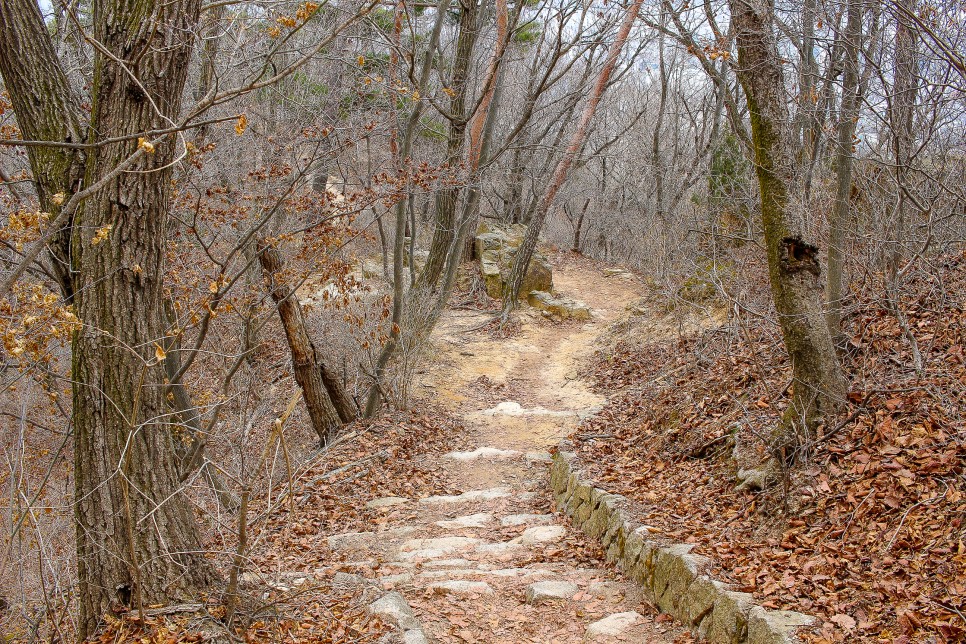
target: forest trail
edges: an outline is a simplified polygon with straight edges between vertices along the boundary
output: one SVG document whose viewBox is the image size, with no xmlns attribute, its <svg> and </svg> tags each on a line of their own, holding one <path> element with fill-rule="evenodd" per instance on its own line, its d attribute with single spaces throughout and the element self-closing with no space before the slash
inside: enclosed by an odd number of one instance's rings
<svg viewBox="0 0 966 644">
<path fill-rule="evenodd" d="M 568 258 L 554 268 L 554 284 L 560 294 L 582 300 L 593 309 L 591 322 L 553 322 L 528 309 L 521 312 L 522 327 L 506 340 L 473 330 L 493 313 L 449 310 L 433 335 L 429 366 L 417 379 L 416 399 L 433 399 L 462 420 L 466 429 L 465 450 L 444 455 L 434 464 L 464 494 L 423 498 L 414 503 L 398 499 L 376 500 L 386 504 L 379 548 L 388 554 L 380 567 L 384 587 L 392 587 L 406 597 L 431 640 L 442 643 L 521 644 L 581 642 L 675 642 L 679 631 L 641 600 L 639 591 L 606 566 L 599 550 L 552 512 L 547 477 L 548 451 L 571 432 L 583 416 L 594 413 L 603 400 L 577 374 L 582 361 L 591 356 L 598 338 L 643 292 L 639 279 L 631 274 L 605 275 L 597 265 Z M 420 633 L 412 632 L 406 642 L 422 642 Z"/>
</svg>

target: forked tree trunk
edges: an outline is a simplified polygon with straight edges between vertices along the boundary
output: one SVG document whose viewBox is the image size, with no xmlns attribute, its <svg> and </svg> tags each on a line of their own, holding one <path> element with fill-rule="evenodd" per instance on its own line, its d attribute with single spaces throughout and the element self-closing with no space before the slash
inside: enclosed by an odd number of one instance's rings
<svg viewBox="0 0 966 644">
<path fill-rule="evenodd" d="M 144 153 L 136 172 L 121 172 L 86 202 L 77 213 L 71 241 L 76 312 L 83 325 L 73 343 L 73 409 L 75 440 L 74 461 L 79 589 L 79 634 L 88 636 L 105 614 L 118 604 L 134 606 L 183 600 L 195 596 L 214 576 L 202 553 L 197 526 L 190 504 L 179 491 L 180 483 L 172 422 L 164 396 L 165 371 L 157 351 L 166 334 L 162 286 L 172 171 L 177 138 L 171 136 L 157 143 L 153 153 Z M 143 1 L 99 0 L 93 6 L 94 37 L 99 44 L 95 62 L 91 123 L 92 141 L 110 139 L 169 126 L 179 113 L 201 0 Z M 85 186 L 95 185 L 139 148 L 139 142 L 130 138 L 100 146 L 88 154 Z M 116 62 L 137 60 L 137 81 L 131 77 L 131 69 Z"/>
<path fill-rule="evenodd" d="M 336 377 L 324 364 L 314 344 L 308 334 L 301 307 L 293 288 L 280 279 L 283 263 L 280 252 L 263 240 L 259 243 L 258 256 L 270 289 L 270 294 L 277 307 L 279 317 L 286 335 L 292 358 L 294 377 L 301 390 L 313 427 L 323 445 L 328 442 L 343 423 L 350 422 L 356 418 L 355 406 Z"/>
<path fill-rule="evenodd" d="M 789 211 L 789 194 L 797 173 L 781 59 L 773 32 L 774 6 L 767 0 L 729 0 L 738 51 L 737 74 L 745 92 L 750 114 L 756 171 L 758 178 L 771 288 L 785 345 L 792 363 L 793 379 L 792 401 L 776 434 L 776 449 L 780 449 L 793 438 L 806 439 L 826 414 L 836 409 L 844 401 L 845 383 L 823 310 L 823 294 L 817 245 L 804 238 L 804 231 L 794 229 Z"/>
</svg>

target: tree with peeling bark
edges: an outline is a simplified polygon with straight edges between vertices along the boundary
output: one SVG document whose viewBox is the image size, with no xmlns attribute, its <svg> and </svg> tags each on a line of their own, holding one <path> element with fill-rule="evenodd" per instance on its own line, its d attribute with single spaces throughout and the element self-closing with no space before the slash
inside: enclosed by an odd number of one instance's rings
<svg viewBox="0 0 966 644">
<path fill-rule="evenodd" d="M 558 162 L 548 185 L 541 197 L 522 242 L 515 256 L 510 276 L 507 281 L 503 295 L 503 307 L 502 318 L 504 322 L 516 305 L 522 285 L 540 233 L 547 215 L 577 156 L 585 142 L 590 125 L 602 97 L 642 5 L 642 0 L 635 0 L 627 9 L 618 31 L 607 53 L 602 67 L 567 148 Z"/>
</svg>

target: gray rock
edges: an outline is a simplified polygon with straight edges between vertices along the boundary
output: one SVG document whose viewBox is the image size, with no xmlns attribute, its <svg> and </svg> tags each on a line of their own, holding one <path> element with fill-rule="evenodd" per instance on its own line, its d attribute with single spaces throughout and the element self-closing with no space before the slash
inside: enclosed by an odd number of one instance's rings
<svg viewBox="0 0 966 644">
<path fill-rule="evenodd" d="M 422 565 L 425 568 L 467 568 L 473 565 L 473 562 L 466 559 L 457 558 L 455 559 L 450 559 L 429 561 Z"/>
<path fill-rule="evenodd" d="M 450 520 L 442 520 L 435 523 L 439 527 L 447 529 L 470 528 L 482 528 L 494 520 L 493 515 L 488 513 L 479 513 L 460 517 Z"/>
<path fill-rule="evenodd" d="M 553 515 L 535 514 L 516 514 L 503 517 L 500 522 L 501 526 L 506 527 L 521 525 L 545 525 L 553 523 L 554 519 Z"/>
<path fill-rule="evenodd" d="M 502 298 L 502 290 L 510 275 L 517 250 L 523 239 L 526 229 L 517 226 L 503 227 L 494 226 L 489 230 L 482 232 L 475 237 L 475 251 L 480 260 L 480 269 L 488 295 L 496 299 Z M 521 297 L 534 290 L 552 290 L 552 271 L 548 259 L 538 252 L 534 252 L 520 291 Z"/>
<path fill-rule="evenodd" d="M 408 562 L 418 562 L 422 560 L 428 560 L 437 559 L 445 556 L 449 554 L 441 550 L 433 549 L 419 549 L 414 551 L 400 552 L 397 556 L 398 562 L 393 563 L 397 565 Z"/>
<path fill-rule="evenodd" d="M 494 592 L 492 588 L 488 583 L 480 581 L 472 581 L 455 580 L 434 583 L 429 585 L 428 589 L 436 593 L 441 594 L 470 595 L 490 595 Z"/>
<path fill-rule="evenodd" d="M 764 489 L 771 477 L 771 472 L 767 469 L 740 469 L 737 473 L 737 484 L 735 489 L 739 491 L 749 490 L 751 491 Z"/>
<path fill-rule="evenodd" d="M 527 587 L 525 594 L 525 599 L 526 603 L 534 605 L 559 601 L 564 601 L 572 598 L 578 591 L 578 586 L 572 582 L 560 581 L 540 581 L 532 584 Z"/>
<path fill-rule="evenodd" d="M 543 464 L 547 464 L 552 462 L 552 456 L 547 452 L 540 452 L 532 451 L 525 454 L 525 460 L 528 465 Z"/>
<path fill-rule="evenodd" d="M 369 605 L 369 611 L 372 613 L 399 625 L 403 630 L 418 629 L 420 626 L 414 615 L 413 611 L 403 596 L 397 592 L 391 592 Z"/>
<path fill-rule="evenodd" d="M 550 525 L 552 526 L 538 526 L 527 528 L 519 538 L 521 543 L 525 545 L 534 545 L 544 543 L 561 541 L 567 534 L 567 529 L 563 526 Z"/>
<path fill-rule="evenodd" d="M 703 620 L 710 616 L 716 600 L 728 587 L 722 583 L 703 575 L 697 578 L 688 588 L 681 602 L 683 610 L 681 618 L 686 624 L 694 626 L 700 625 Z"/>
<path fill-rule="evenodd" d="M 502 460 L 516 458 L 521 456 L 521 452 L 514 450 L 506 450 L 490 447 L 480 447 L 472 451 L 456 451 L 445 454 L 443 458 L 459 461 L 469 461 L 483 459 Z"/>
<path fill-rule="evenodd" d="M 402 573 L 400 574 L 388 575 L 379 577 L 380 584 L 393 588 L 397 586 L 411 584 L 413 577 L 411 573 Z"/>
<path fill-rule="evenodd" d="M 440 552 L 444 554 L 469 550 L 483 543 L 481 539 L 469 537 L 453 536 L 446 537 L 423 539 L 414 539 L 403 543 L 400 547 L 400 552 L 409 552 L 431 550 Z"/>
<path fill-rule="evenodd" d="M 414 629 L 403 632 L 403 644 L 429 644 L 429 641 L 422 629 Z"/>
<path fill-rule="evenodd" d="M 625 590 L 623 585 L 615 582 L 601 581 L 593 582 L 588 586 L 587 591 L 591 596 L 613 602 L 617 601 L 624 596 Z"/>
<path fill-rule="evenodd" d="M 653 575 L 653 589 L 655 602 L 659 609 L 683 620 L 687 618 L 687 611 L 681 603 L 688 589 L 697 578 L 700 572 L 706 565 L 706 559 L 689 553 L 693 546 L 686 544 L 677 544 L 658 549 Z"/>
<path fill-rule="evenodd" d="M 769 611 L 755 605 L 750 611 L 748 621 L 747 644 L 794 644 L 799 641 L 795 636 L 795 630 L 813 625 L 815 621 L 814 617 L 791 611 Z"/>
<path fill-rule="evenodd" d="M 478 546 L 474 551 L 479 555 L 487 557 L 494 557 L 498 559 L 511 557 L 526 549 L 526 547 L 520 543 L 511 541 L 509 542 L 491 543 Z"/>
<path fill-rule="evenodd" d="M 419 504 L 428 505 L 449 504 L 471 502 L 486 501 L 510 496 L 510 492 L 509 488 L 503 487 L 499 487 L 483 490 L 474 490 L 465 492 L 459 495 L 443 495 L 427 497 L 419 500 Z"/>
<path fill-rule="evenodd" d="M 527 296 L 527 303 L 539 310 L 545 311 L 555 317 L 562 319 L 587 320 L 591 319 L 591 312 L 589 307 L 582 302 L 570 298 L 554 297 L 551 293 L 540 290 L 532 290 Z"/>
<path fill-rule="evenodd" d="M 618 638 L 626 635 L 634 626 L 640 622 L 643 618 L 638 612 L 630 611 L 610 615 L 589 625 L 585 632 L 584 641 L 589 643 L 612 638 Z"/>
<path fill-rule="evenodd" d="M 715 642 L 723 642 L 728 643 L 744 641 L 747 633 L 748 616 L 753 604 L 753 596 L 749 594 L 730 591 L 722 591 L 716 600 L 710 616 L 701 622 L 698 630 L 699 635 Z"/>
</svg>

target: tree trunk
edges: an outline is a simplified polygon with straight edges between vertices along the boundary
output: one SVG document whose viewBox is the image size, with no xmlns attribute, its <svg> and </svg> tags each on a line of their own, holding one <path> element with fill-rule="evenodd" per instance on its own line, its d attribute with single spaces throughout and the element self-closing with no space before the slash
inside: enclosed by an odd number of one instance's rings
<svg viewBox="0 0 966 644">
<path fill-rule="evenodd" d="M 826 299 L 828 308 L 827 319 L 830 332 L 837 345 L 841 343 L 842 302 L 845 282 L 844 251 L 849 214 L 856 125 L 859 113 L 859 78 L 858 55 L 860 44 L 862 24 L 862 8 L 858 0 L 848 0 L 848 17 L 843 41 L 844 55 L 844 73 L 836 155 L 836 198 L 829 224 L 829 242 L 827 266 Z"/>
<path fill-rule="evenodd" d="M 477 0 L 465 0 L 461 5 L 459 28 L 455 60 L 449 87 L 452 92 L 450 104 L 450 120 L 447 144 L 446 166 L 455 170 L 464 159 L 465 135 L 467 127 L 466 104 L 468 89 L 467 79 L 477 38 Z M 427 261 L 419 280 L 421 286 L 435 287 L 443 272 L 452 241 L 456 233 L 456 209 L 462 190 L 461 186 L 453 185 L 439 190 L 435 200 L 435 224 Z"/>
<path fill-rule="evenodd" d="M 331 439 L 342 424 L 355 419 L 354 405 L 345 392 L 337 378 L 324 366 L 314 344 L 308 334 L 301 306 L 292 288 L 279 279 L 283 264 L 280 252 L 262 240 L 259 244 L 259 259 L 270 289 L 270 294 L 278 309 L 279 317 L 286 335 L 292 358 L 294 377 L 302 391 L 312 424 L 323 445 Z"/>
<path fill-rule="evenodd" d="M 144 154 L 136 171 L 118 173 L 77 211 L 72 239 L 75 310 L 83 325 L 73 342 L 73 410 L 75 441 L 74 463 L 79 589 L 79 634 L 86 638 L 115 604 L 138 606 L 193 598 L 214 576 L 201 551 L 197 525 L 190 505 L 179 491 L 180 483 L 172 423 L 163 394 L 165 375 L 158 348 L 165 335 L 162 286 L 172 170 L 177 138 L 172 136 L 156 143 L 153 152 Z M 91 128 L 93 142 L 166 127 L 179 114 L 200 0 L 122 2 L 105 0 L 94 3 L 94 37 L 100 45 L 95 58 Z M 88 155 L 85 185 L 91 186 L 104 179 L 140 146 L 137 141 L 129 139 L 99 146 Z M 138 60 L 136 81 L 129 68 L 116 62 Z"/>
<path fill-rule="evenodd" d="M 390 332 L 389 338 L 377 357 L 373 379 L 364 409 L 364 417 L 372 417 L 381 407 L 383 399 L 382 381 L 390 361 L 399 347 L 407 304 L 407 296 L 403 283 L 403 243 L 405 234 L 407 198 L 401 198 L 395 205 L 395 231 L 393 257 L 393 295 Z M 396 170 L 401 174 L 411 151 L 421 115 L 425 107 L 425 102 L 417 101 L 408 117 L 401 141 L 397 140 L 397 132 L 393 131 L 390 141 L 390 150 Z M 426 93 L 433 65 L 433 53 L 437 49 L 445 17 L 451 0 L 439 0 L 437 7 L 437 18 L 427 46 L 417 86 L 417 92 L 421 95 Z M 396 4 L 393 42 L 398 45 L 402 27 L 402 0 Z M 398 62 L 397 46 L 391 54 L 389 72 L 390 84 L 396 79 Z M 412 305 L 412 293 L 418 289 L 410 289 L 408 304 Z M 434 251 L 430 250 L 431 258 Z"/>
<path fill-rule="evenodd" d="M 60 64 L 36 0 L 0 0 L 0 73 L 9 92 L 23 140 L 84 143 L 84 135 L 80 121 L 78 104 L 71 90 L 67 76 Z M 42 211 L 56 217 L 65 198 L 77 190 L 84 172 L 84 156 L 81 150 L 62 147 L 44 147 L 30 146 L 27 152 Z M 66 301 L 70 304 L 72 297 L 70 270 L 70 221 L 67 221 L 48 244 L 53 270 Z"/>
<path fill-rule="evenodd" d="M 776 447 L 780 448 L 794 438 L 804 441 L 826 414 L 836 409 L 844 399 L 845 383 L 825 317 L 817 246 L 804 239 L 805 233 L 794 225 L 789 210 L 789 195 L 795 175 L 796 166 L 781 59 L 773 33 L 773 4 L 765 0 L 729 0 L 738 51 L 737 72 L 748 102 L 768 259 L 771 288 L 786 349 L 791 359 L 793 374 L 793 394 L 791 403 L 776 434 Z"/>
</svg>

